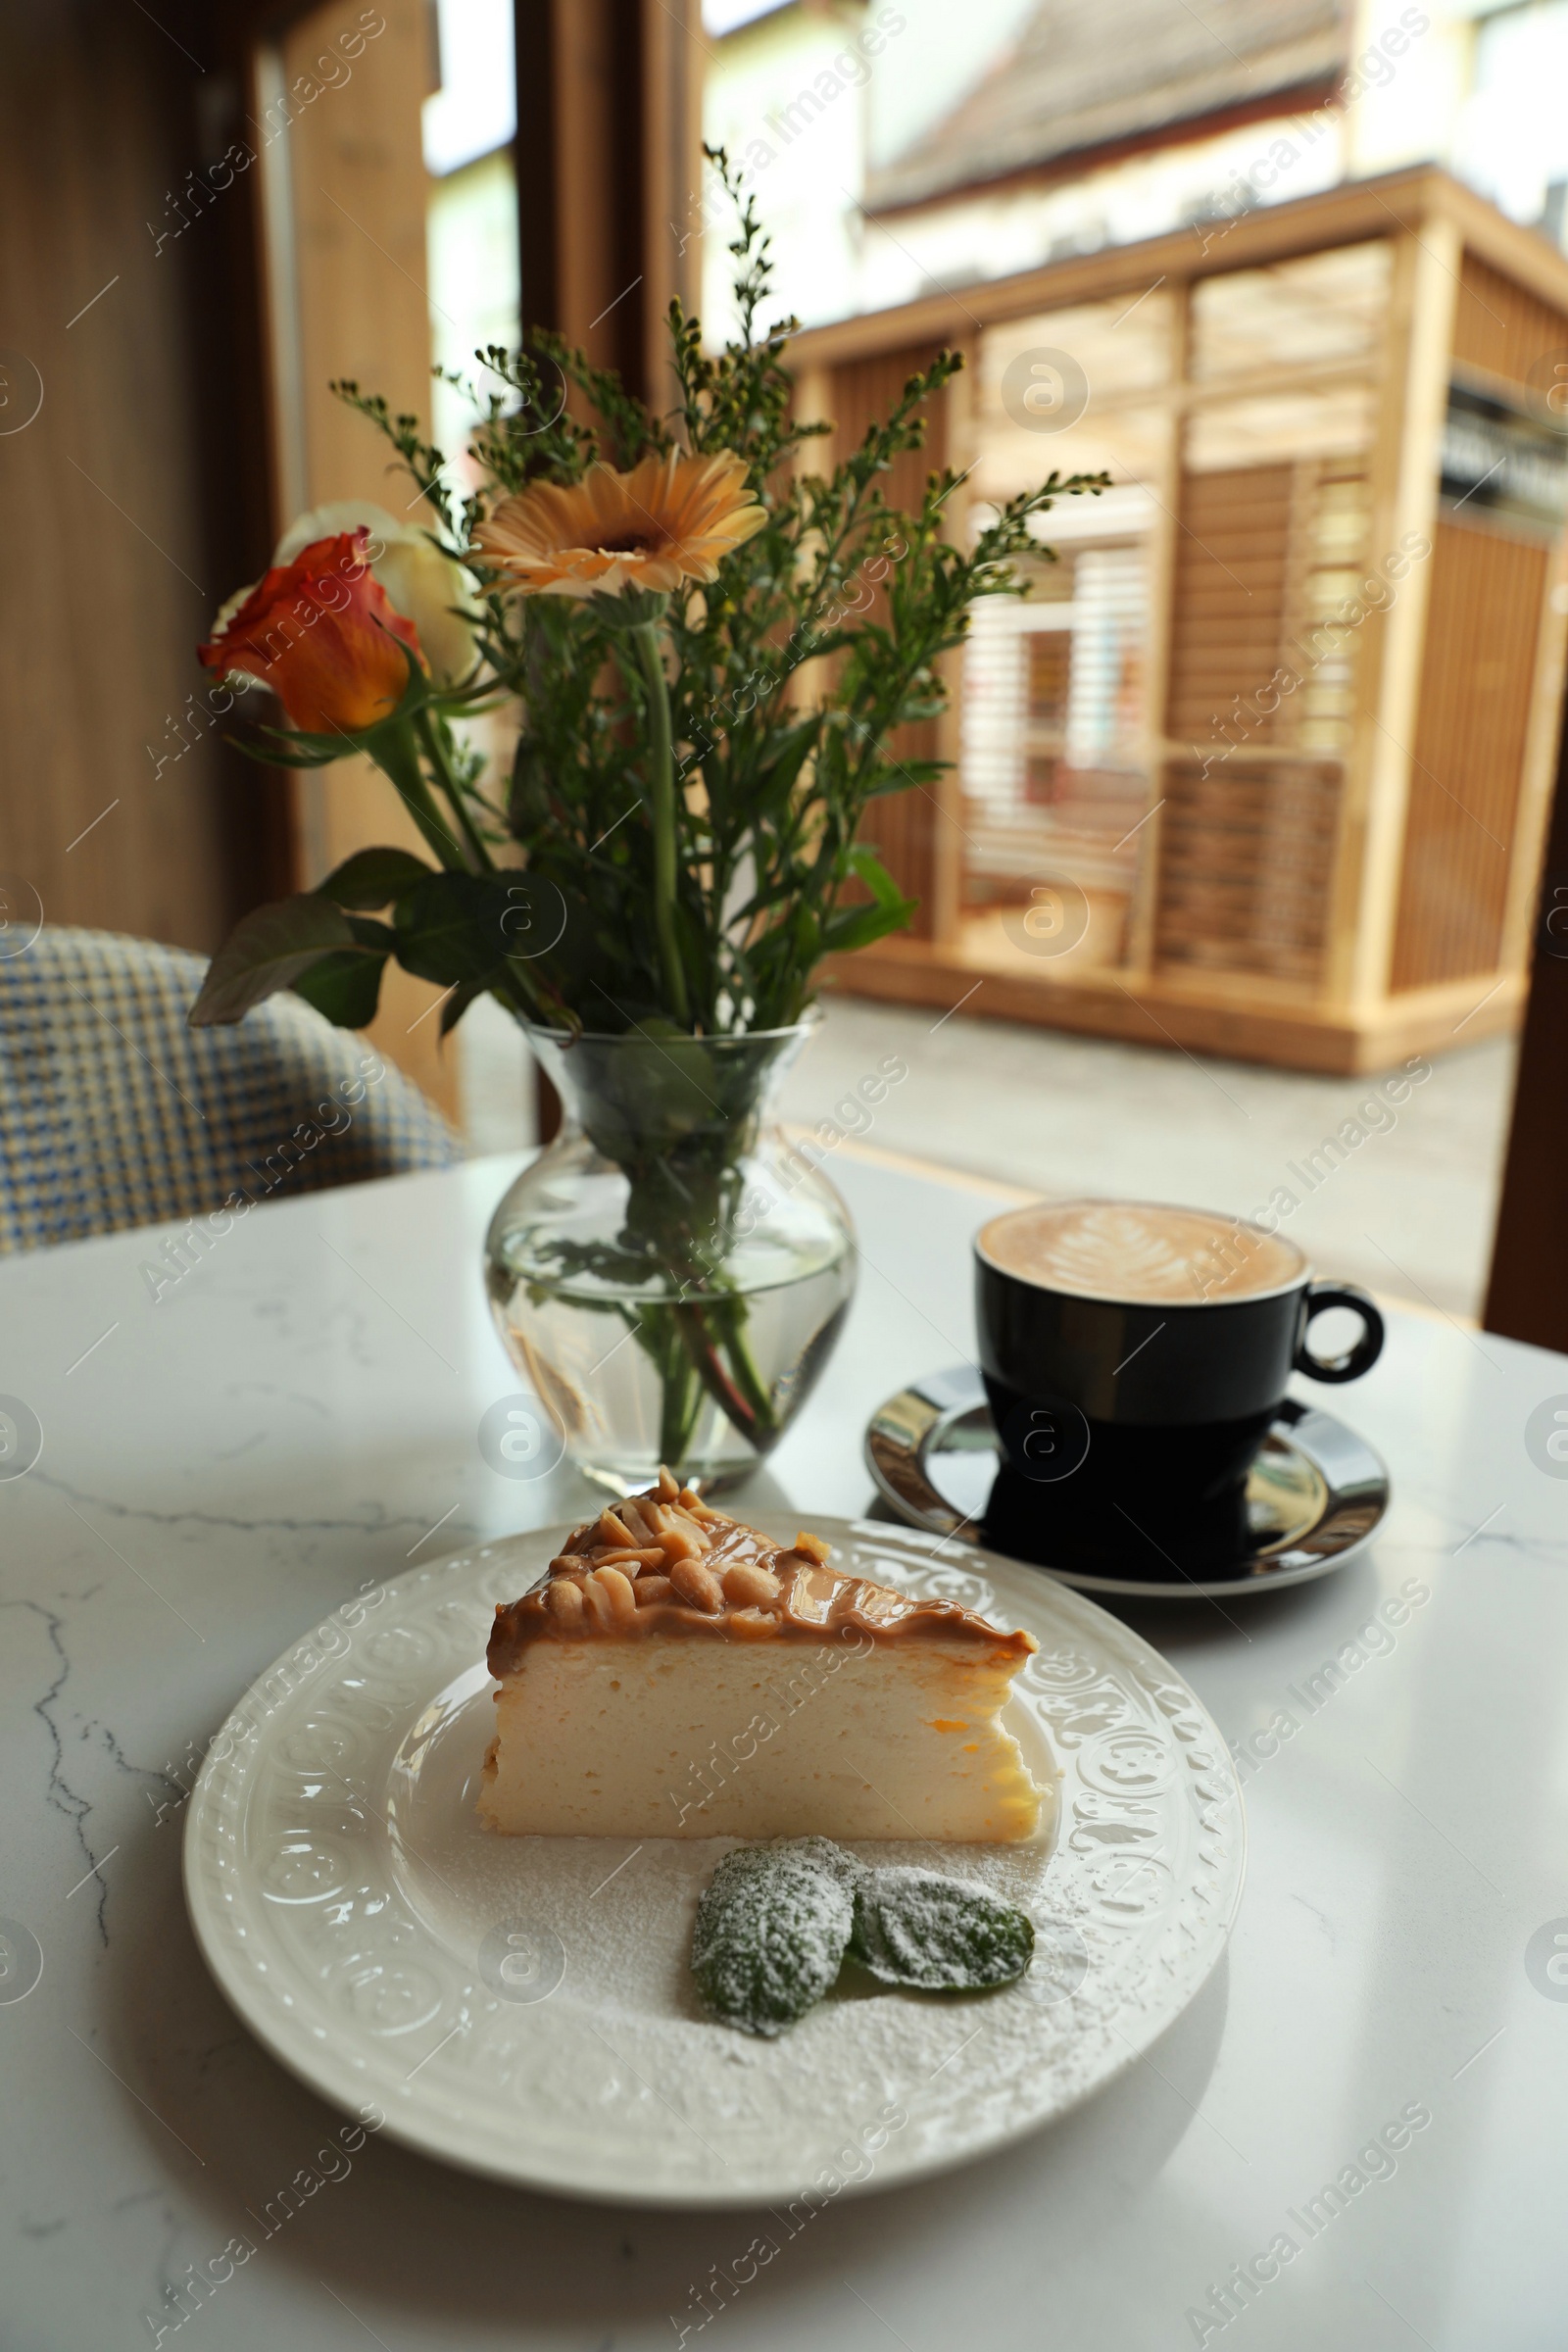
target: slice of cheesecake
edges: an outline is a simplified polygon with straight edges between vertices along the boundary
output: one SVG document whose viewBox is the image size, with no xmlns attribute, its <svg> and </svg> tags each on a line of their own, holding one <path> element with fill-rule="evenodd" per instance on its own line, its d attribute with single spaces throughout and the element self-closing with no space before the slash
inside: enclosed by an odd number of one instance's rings
<svg viewBox="0 0 1568 2352">
<path fill-rule="evenodd" d="M 485 1761 L 478 1810 L 487 1826 L 512 1834 L 765 1838 L 775 1837 L 1002 1842 L 1030 1838 L 1040 1826 L 1044 1796 L 1000 1717 L 1013 1676 L 1038 1643 L 946 1600 L 916 1600 L 888 1587 L 834 1571 L 826 1544 L 807 1533 L 786 1548 L 715 1510 L 662 1472 L 659 1484 L 577 1529 L 539 1586 L 497 1610 L 487 1660 L 496 1682 L 497 1732 Z"/>
</svg>

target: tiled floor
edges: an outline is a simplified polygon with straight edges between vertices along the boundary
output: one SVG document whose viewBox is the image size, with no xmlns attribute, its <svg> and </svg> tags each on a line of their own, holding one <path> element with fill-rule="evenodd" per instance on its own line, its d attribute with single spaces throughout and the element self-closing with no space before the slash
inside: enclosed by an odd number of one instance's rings
<svg viewBox="0 0 1568 2352">
<path fill-rule="evenodd" d="M 870 1145 L 1051 1195 L 1097 1194 L 1163 1199 L 1248 1214 L 1284 1193 L 1282 1228 L 1303 1246 L 1319 1269 L 1460 1317 L 1480 1314 L 1516 1058 L 1511 1041 L 1489 1041 L 1432 1059 L 1429 1075 L 1398 1100 L 1388 1079 L 1329 1079 L 955 1015 L 934 1025 L 926 1012 L 839 997 L 785 1086 L 783 1116 L 808 1127 L 829 1120 Z M 514 1150 L 531 1136 L 516 1032 L 498 1010 L 494 1021 L 466 1019 L 465 1090 L 473 1151 Z M 907 1070 L 872 1110 L 854 1090 L 891 1054 Z"/>
</svg>

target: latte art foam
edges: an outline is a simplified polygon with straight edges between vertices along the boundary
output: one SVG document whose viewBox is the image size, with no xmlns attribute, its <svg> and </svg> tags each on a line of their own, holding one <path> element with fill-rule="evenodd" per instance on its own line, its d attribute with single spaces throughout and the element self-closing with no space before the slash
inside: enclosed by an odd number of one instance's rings
<svg viewBox="0 0 1568 2352">
<path fill-rule="evenodd" d="M 1306 1275 L 1306 1261 L 1295 1245 L 1256 1227 L 1198 1211 L 1163 1204 L 1092 1200 L 1028 1206 L 988 1221 L 976 1239 L 983 1257 L 1001 1271 L 1040 1287 L 1091 1298 L 1149 1305 L 1228 1302 L 1283 1290 Z"/>
</svg>

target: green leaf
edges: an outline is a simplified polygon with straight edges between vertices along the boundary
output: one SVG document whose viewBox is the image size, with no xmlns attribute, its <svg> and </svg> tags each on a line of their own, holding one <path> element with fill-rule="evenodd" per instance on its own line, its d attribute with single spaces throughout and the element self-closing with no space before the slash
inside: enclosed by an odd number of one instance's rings
<svg viewBox="0 0 1568 2352">
<path fill-rule="evenodd" d="M 850 1955 L 883 1983 L 931 1990 L 980 1990 L 1015 1981 L 1027 1971 L 1034 1953 L 1034 1925 L 1025 1913 L 995 1896 L 984 1886 L 918 1868 L 894 1866 L 868 1871 L 856 1888 Z"/>
<path fill-rule="evenodd" d="M 771 2039 L 799 2020 L 835 1983 L 849 1940 L 855 1913 L 851 1891 L 839 1874 L 798 1846 L 737 1848 L 723 1857 L 699 1901 L 692 1949 L 692 1967 L 702 2004 L 710 2016 L 742 2032 Z"/>
<path fill-rule="evenodd" d="M 945 763 L 938 761 L 911 760 L 873 770 L 862 788 L 867 799 L 937 782 L 946 772 Z"/>
<path fill-rule="evenodd" d="M 506 944 L 500 921 L 508 906 L 505 883 L 498 878 L 456 872 L 429 873 L 398 902 L 395 913 L 398 959 L 407 970 L 443 986 L 488 981 L 500 967 Z"/>
<path fill-rule="evenodd" d="M 359 914 L 349 914 L 349 926 L 358 947 L 382 956 L 395 955 L 397 947 L 397 934 L 391 926 L 375 918 Z"/>
<path fill-rule="evenodd" d="M 191 1027 L 236 1023 L 254 1005 L 279 990 L 292 987 L 303 972 L 327 953 L 356 947 L 347 916 L 327 900 L 310 892 L 264 906 L 243 918 L 214 957 L 186 1020 Z"/>
<path fill-rule="evenodd" d="M 376 1013 L 382 977 L 387 959 L 386 953 L 372 954 L 356 949 L 327 956 L 312 965 L 294 981 L 292 991 L 337 1026 L 355 1030 L 367 1028 Z"/>
<path fill-rule="evenodd" d="M 781 1840 L 769 1850 L 795 1855 L 833 1878 L 853 1895 L 869 1876 L 869 1867 L 849 1850 L 824 1837 L 811 1835 L 789 1840 Z"/>
<path fill-rule="evenodd" d="M 813 750 L 821 729 L 821 713 L 814 713 L 783 735 L 776 753 L 763 768 L 763 780 L 769 799 L 780 799 L 792 789 L 806 760 Z"/>
<path fill-rule="evenodd" d="M 906 898 L 873 851 L 863 846 L 850 850 L 845 862 L 850 872 L 871 893 L 872 905 L 837 908 L 825 921 L 822 932 L 822 954 L 839 954 L 857 951 L 907 924 L 919 902 Z"/>
<path fill-rule="evenodd" d="M 534 737 L 525 731 L 518 738 L 514 755 L 508 809 L 509 824 L 516 838 L 525 839 L 549 824 L 551 799 L 549 767 Z"/>
<path fill-rule="evenodd" d="M 435 869 L 407 850 L 390 847 L 371 847 L 353 854 L 317 886 L 317 892 L 340 907 L 368 910 L 384 906 L 407 892 Z"/>
<path fill-rule="evenodd" d="M 858 845 L 850 851 L 845 861 L 848 868 L 869 892 L 878 907 L 897 912 L 911 907 L 915 903 L 905 899 L 899 887 L 872 849 Z"/>
<path fill-rule="evenodd" d="M 846 909 L 832 916 L 823 927 L 821 952 L 824 956 L 856 952 L 872 944 L 906 924 L 919 903 L 906 900 L 895 913 L 873 906 Z"/>
</svg>

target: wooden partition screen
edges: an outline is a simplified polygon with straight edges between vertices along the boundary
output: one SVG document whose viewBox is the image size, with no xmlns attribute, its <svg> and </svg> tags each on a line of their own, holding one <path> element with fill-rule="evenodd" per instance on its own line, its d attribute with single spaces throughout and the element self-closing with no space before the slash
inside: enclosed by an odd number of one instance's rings
<svg viewBox="0 0 1568 2352">
<path fill-rule="evenodd" d="M 870 829 L 922 909 L 914 931 L 843 962 L 838 983 L 857 992 L 996 1014 L 1332 1071 L 1367 1069 L 1515 1024 L 1525 996 L 1529 925 L 1558 735 L 1568 607 L 1568 259 L 1442 172 L 1427 167 L 1247 214 L 1216 239 L 1182 234 L 1084 257 L 805 334 L 794 348 L 802 404 L 834 419 L 842 447 L 933 347 L 961 345 L 970 365 L 939 401 L 930 455 L 965 470 L 951 528 L 967 532 L 975 510 L 1059 469 L 1109 472 L 1104 500 L 1064 500 L 1041 530 L 1057 552 L 1010 617 L 983 605 L 954 676 L 955 711 L 929 736 L 956 766 L 947 783 L 877 805 Z M 1081 388 L 1058 416 L 1018 397 L 1030 368 Z"/>
</svg>

